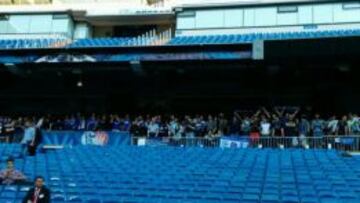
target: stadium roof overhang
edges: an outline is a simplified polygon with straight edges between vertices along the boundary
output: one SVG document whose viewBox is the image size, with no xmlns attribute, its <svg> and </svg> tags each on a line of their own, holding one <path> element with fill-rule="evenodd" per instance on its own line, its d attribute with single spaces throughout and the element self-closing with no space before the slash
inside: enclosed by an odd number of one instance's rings
<svg viewBox="0 0 360 203">
<path fill-rule="evenodd" d="M 189 61 L 253 61 L 255 54 L 253 51 L 253 44 L 211 44 L 203 45 L 200 44 L 196 45 L 187 45 L 177 46 L 173 45 L 153 46 L 109 47 L 66 48 L 32 49 L 0 50 L 0 64 L 12 65 L 29 63 L 36 64 L 87 63 L 129 63 L 174 61 L 172 62 Z M 284 61 L 314 61 L 318 60 L 333 61 L 337 62 L 342 60 L 345 61 L 357 60 L 360 53 L 360 37 L 344 37 L 342 38 L 306 39 L 294 40 L 265 41 L 263 49 L 264 61 L 272 63 L 280 63 Z"/>
</svg>

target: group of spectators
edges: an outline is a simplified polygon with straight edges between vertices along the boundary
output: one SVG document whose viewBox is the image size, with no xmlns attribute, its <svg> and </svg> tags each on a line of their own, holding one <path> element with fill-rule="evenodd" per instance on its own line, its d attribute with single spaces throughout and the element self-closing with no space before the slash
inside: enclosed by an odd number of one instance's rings
<svg viewBox="0 0 360 203">
<path fill-rule="evenodd" d="M 243 136 L 250 136 L 251 140 L 251 144 L 260 144 L 271 147 L 279 144 L 290 145 L 290 140 L 283 142 L 266 143 L 256 138 L 265 137 L 297 137 L 298 141 L 302 143 L 306 142 L 304 138 L 310 136 L 322 138 L 326 135 L 356 135 L 360 134 L 360 119 L 357 114 L 350 113 L 339 117 L 335 115 L 325 118 L 316 113 L 312 115 L 308 113 L 301 112 L 301 108 L 277 107 L 270 110 L 262 107 L 255 111 L 234 111 L 230 116 L 223 113 L 207 115 L 201 114 L 192 116 L 188 115 L 181 116 L 175 115 L 150 115 L 133 117 L 129 115 L 121 116 L 115 114 L 105 115 L 100 115 L 92 114 L 87 117 L 80 114 L 66 116 L 62 117 L 49 115 L 38 117 L 18 117 L 0 116 L 0 137 L 11 137 L 15 134 L 21 134 L 21 142 L 25 148 L 27 145 L 30 156 L 36 151 L 36 147 L 40 142 L 41 130 L 66 130 L 83 131 L 87 130 L 92 131 L 100 130 L 117 131 L 129 131 L 133 137 L 141 137 L 166 138 L 171 137 L 175 144 L 179 144 L 180 138 L 204 138 L 212 141 L 224 135 Z M 0 183 L 7 185 L 12 184 L 32 184 L 26 176 L 14 168 L 14 159 L 7 159 L 7 167 L 0 171 Z M 46 203 L 50 202 L 50 191 L 43 185 L 44 179 L 38 176 L 35 180 L 35 186 L 26 195 L 23 200 L 24 203 L 32 202 L 41 203 Z"/>
<path fill-rule="evenodd" d="M 172 115 L 164 119 L 163 116 L 146 117 L 145 119 L 141 116 L 135 118 L 132 122 L 131 130 L 133 136 L 164 137 L 180 138 L 182 137 L 189 138 L 196 137 L 213 138 L 220 137 L 224 135 L 244 136 L 248 136 L 257 138 L 262 137 L 316 137 L 344 135 L 356 135 L 360 134 L 360 118 L 355 114 L 350 113 L 341 117 L 333 115 L 326 120 L 317 113 L 313 115 L 306 113 L 301 113 L 301 109 L 296 107 L 280 107 L 274 108 L 270 111 L 263 107 L 255 111 L 235 111 L 230 117 L 226 117 L 223 113 L 216 115 L 200 115 L 179 117 Z"/>
<path fill-rule="evenodd" d="M 26 123 L 29 123 L 34 126 L 41 118 L 42 122 L 42 129 L 49 130 L 81 130 L 79 131 L 86 130 L 108 130 L 129 131 L 130 129 L 131 123 L 129 115 L 122 117 L 114 114 L 106 115 L 100 115 L 92 114 L 87 117 L 79 113 L 74 115 L 58 116 L 53 115 L 39 116 L 0 116 L 0 133 L 5 134 L 10 134 L 14 132 L 22 130 L 26 125 Z"/>
<path fill-rule="evenodd" d="M 14 163 L 14 158 L 10 157 L 6 160 L 7 164 L 6 168 L 2 169 L 0 172 L 0 184 L 5 185 L 24 185 L 29 186 L 34 184 L 34 187 L 33 187 L 29 189 L 21 202 L 24 203 L 50 203 L 50 191 L 44 184 L 44 178 L 41 176 L 37 176 L 35 179 L 34 183 L 29 179 L 20 171 L 15 168 Z"/>
<path fill-rule="evenodd" d="M 210 115 L 200 114 L 192 116 L 188 115 L 181 116 L 173 115 L 150 115 L 133 117 L 129 115 L 120 116 L 116 114 L 104 115 L 100 115 L 92 114 L 86 117 L 80 114 L 62 116 L 53 116 L 49 115 L 41 117 L 43 130 L 88 130 L 129 131 L 134 136 L 163 137 L 215 137 L 225 135 L 235 135 L 246 136 L 258 134 L 260 136 L 309 136 L 338 135 L 355 135 L 360 133 L 360 118 L 355 114 L 348 114 L 341 117 L 333 116 L 326 119 L 318 114 L 312 115 L 301 113 L 300 108 L 279 107 L 271 109 L 271 111 L 263 107 L 255 111 L 235 111 L 230 117 L 222 113 Z M 23 132 L 27 126 L 35 126 L 40 117 L 21 117 L 15 118 L 2 116 L 0 119 L 0 131 L 1 135 L 10 135 L 19 132 Z"/>
<path fill-rule="evenodd" d="M 0 132 L 2 136 L 11 135 L 20 132 L 23 145 L 28 147 L 30 156 L 33 148 L 40 142 L 37 137 L 41 137 L 41 130 L 89 130 L 128 131 L 135 137 L 152 137 L 157 138 L 170 137 L 175 141 L 184 138 L 194 138 L 199 137 L 209 139 L 219 138 L 224 135 L 245 136 L 250 136 L 250 138 L 271 137 L 298 137 L 299 142 L 304 142 L 304 138 L 309 136 L 322 138 L 326 135 L 360 135 L 360 119 L 357 114 L 350 113 L 339 117 L 335 115 L 325 118 L 316 113 L 312 114 L 302 112 L 300 108 L 278 107 L 269 110 L 263 107 L 255 111 L 234 111 L 229 117 L 223 113 L 208 115 L 202 115 L 200 114 L 192 116 L 188 115 L 181 116 L 175 115 L 150 115 L 133 117 L 129 115 L 121 116 L 115 114 L 107 115 L 100 115 L 92 114 L 87 117 L 80 114 L 66 116 L 62 117 L 49 115 L 40 117 L 20 117 L 16 118 L 4 116 L 0 116 Z M 14 159 L 7 160 L 7 168 L 0 171 L 0 183 L 4 184 L 25 183 L 29 181 L 26 176 L 14 168 Z M 34 188 L 28 192 L 23 202 L 42 202 L 46 203 L 49 202 L 50 191 L 43 186 L 43 177 L 37 177 Z M 272 144 L 267 144 L 258 139 L 252 139 L 251 144 L 261 144 L 272 146 Z M 272 143 L 288 145 L 291 144 L 286 141 Z M 44 197 L 44 201 L 39 200 Z"/>
</svg>

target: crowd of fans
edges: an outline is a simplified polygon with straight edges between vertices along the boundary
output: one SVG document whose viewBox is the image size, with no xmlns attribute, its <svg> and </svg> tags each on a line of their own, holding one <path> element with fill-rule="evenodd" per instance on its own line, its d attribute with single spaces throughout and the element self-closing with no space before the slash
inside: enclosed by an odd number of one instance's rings
<svg viewBox="0 0 360 203">
<path fill-rule="evenodd" d="M 167 116 L 161 115 L 151 115 L 131 117 L 130 115 L 120 116 L 116 114 L 104 115 L 91 114 L 90 116 L 86 117 L 80 114 L 64 116 L 65 117 L 47 115 L 42 118 L 42 130 L 88 130 L 129 131 L 134 136 L 163 137 L 215 137 L 224 135 L 238 135 L 245 136 L 249 135 L 270 136 L 309 136 L 338 135 L 355 135 L 360 133 L 360 118 L 355 114 L 342 115 L 342 117 L 332 116 L 326 119 L 317 114 L 311 115 L 301 113 L 300 108 L 292 108 L 280 107 L 274 108 L 270 111 L 263 107 L 256 111 L 236 111 L 230 116 L 220 113 L 216 115 L 196 115 L 192 116 L 188 115 L 181 116 L 171 115 Z M 10 135 L 22 132 L 29 126 L 36 125 L 40 117 L 20 117 L 16 118 L 0 116 L 0 129 L 1 135 Z"/>
</svg>

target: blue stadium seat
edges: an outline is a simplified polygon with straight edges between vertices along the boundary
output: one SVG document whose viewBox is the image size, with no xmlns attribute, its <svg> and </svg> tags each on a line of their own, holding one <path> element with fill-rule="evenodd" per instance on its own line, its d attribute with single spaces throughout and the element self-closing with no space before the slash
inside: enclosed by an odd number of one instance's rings
<svg viewBox="0 0 360 203">
<path fill-rule="evenodd" d="M 140 148 L 127 146 L 114 148 L 110 147 L 106 148 L 83 146 L 79 146 L 71 149 L 67 148 L 60 151 L 56 151 L 40 154 L 36 157 L 25 157 L 24 161 L 15 161 L 32 177 L 40 173 L 46 178 L 48 186 L 52 189 L 52 202 L 197 202 L 306 202 L 310 203 L 329 202 L 360 202 L 360 191 L 359 174 L 360 160 L 355 157 L 344 158 L 335 151 L 314 150 L 240 149 L 229 149 L 154 147 L 146 147 Z M 13 201 L 23 198 L 28 188 L 23 187 L 1 186 L 0 191 L 0 202 Z M 2 154 L 5 148 L 9 149 L 18 147 L 5 145 L 0 150 Z M 227 40 L 233 36 L 226 36 Z"/>
<path fill-rule="evenodd" d="M 111 47 L 128 46 L 132 46 L 136 45 L 136 40 L 133 38 L 129 38 L 125 37 L 123 38 L 103 38 L 83 39 L 78 39 L 68 46 L 70 48 L 77 48 L 96 47 Z"/>
<path fill-rule="evenodd" d="M 0 40 L 0 49 L 27 49 L 32 48 L 30 49 L 45 48 L 51 48 L 64 46 L 61 44 L 66 44 L 66 40 L 64 39 L 51 39 L 43 38 L 41 39 L 4 39 Z"/>
<path fill-rule="evenodd" d="M 356 36 L 360 36 L 360 29 L 348 29 L 346 30 L 340 30 L 308 31 L 288 32 L 260 33 L 239 34 L 225 35 L 227 34 L 221 35 L 215 35 L 193 36 L 182 36 L 176 37 L 172 39 L 167 43 L 170 45 L 182 45 L 205 44 L 223 44 L 246 43 L 250 43 L 256 40 L 284 40 L 295 39 L 320 38 L 337 37 Z"/>
</svg>

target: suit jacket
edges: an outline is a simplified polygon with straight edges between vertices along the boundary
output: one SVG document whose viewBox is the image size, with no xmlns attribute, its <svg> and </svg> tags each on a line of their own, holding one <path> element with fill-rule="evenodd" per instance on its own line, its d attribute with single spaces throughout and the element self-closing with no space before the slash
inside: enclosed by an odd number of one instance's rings
<svg viewBox="0 0 360 203">
<path fill-rule="evenodd" d="M 38 198 L 37 203 L 50 203 L 50 190 L 43 186 L 40 191 L 39 193 L 39 197 Z M 29 200 L 32 203 L 32 202 L 35 190 L 35 188 L 31 188 L 27 193 L 22 202 L 23 203 L 28 203 Z"/>
</svg>

